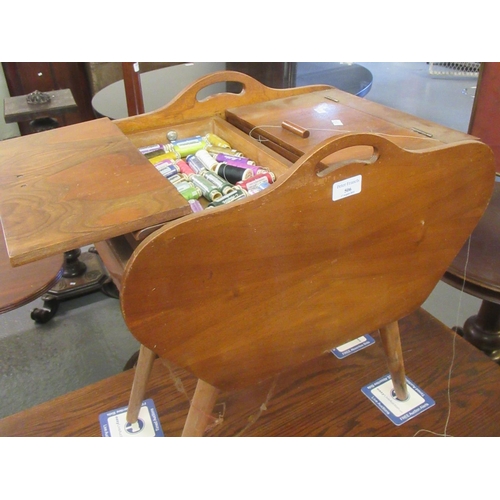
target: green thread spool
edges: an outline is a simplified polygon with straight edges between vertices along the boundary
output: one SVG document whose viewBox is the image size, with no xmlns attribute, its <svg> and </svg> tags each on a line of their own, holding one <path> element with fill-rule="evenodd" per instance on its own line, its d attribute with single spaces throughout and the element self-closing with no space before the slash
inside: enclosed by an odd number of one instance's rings
<svg viewBox="0 0 500 500">
<path fill-rule="evenodd" d="M 200 189 L 204 198 L 211 202 L 216 200 L 222 197 L 222 194 L 215 186 L 202 176 L 198 174 L 192 174 L 190 177 L 190 181 L 197 187 Z"/>
<path fill-rule="evenodd" d="M 235 188 L 235 191 L 224 196 L 210 203 L 206 208 L 213 208 L 231 203 L 238 200 L 246 198 L 247 194 L 240 188 Z"/>
<path fill-rule="evenodd" d="M 188 181 L 183 181 L 178 183 L 174 184 L 178 192 L 187 200 L 198 200 L 202 195 L 202 191 L 192 183 Z"/>
<path fill-rule="evenodd" d="M 211 183 L 224 195 L 234 191 L 235 187 L 218 175 L 211 171 L 205 171 L 200 174 L 205 178 Z"/>
</svg>

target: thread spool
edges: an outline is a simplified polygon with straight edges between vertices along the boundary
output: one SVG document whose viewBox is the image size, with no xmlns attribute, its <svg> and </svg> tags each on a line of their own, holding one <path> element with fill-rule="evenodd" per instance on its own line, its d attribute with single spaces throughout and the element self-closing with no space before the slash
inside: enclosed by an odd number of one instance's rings
<svg viewBox="0 0 500 500">
<path fill-rule="evenodd" d="M 176 184 L 180 182 L 187 181 L 189 180 L 189 177 L 185 174 L 181 173 L 177 173 L 179 174 L 176 174 L 168 176 L 168 180 L 173 184 Z"/>
<path fill-rule="evenodd" d="M 222 162 L 221 164 L 223 163 L 227 165 L 246 170 L 250 170 L 251 171 L 253 176 L 263 174 L 261 173 L 266 173 L 270 172 L 269 169 L 261 166 L 251 165 L 245 164 L 241 164 L 238 162 L 228 161 L 226 162 Z"/>
<path fill-rule="evenodd" d="M 173 149 L 171 150 L 160 154 L 153 157 L 148 157 L 148 159 L 151 163 L 155 165 L 158 163 L 167 159 L 180 159 L 180 155 L 175 151 Z"/>
<path fill-rule="evenodd" d="M 188 201 L 190 205 L 192 212 L 199 212 L 203 211 L 203 207 L 199 201 L 194 199 L 193 199 L 188 200 Z"/>
<path fill-rule="evenodd" d="M 188 201 L 193 200 L 198 200 L 202 196 L 202 192 L 200 188 L 196 186 L 192 183 L 188 181 L 182 181 L 174 184 L 174 185 L 179 193 Z"/>
<path fill-rule="evenodd" d="M 210 144 L 211 146 L 228 149 L 231 149 L 231 147 L 229 143 L 228 143 L 217 135 L 212 133 L 207 133 L 204 137 Z"/>
<path fill-rule="evenodd" d="M 194 136 L 188 138 L 177 140 L 171 142 L 173 149 L 178 153 L 180 157 L 185 157 L 189 155 L 193 154 L 200 150 L 204 148 L 208 145 L 208 141 L 200 136 Z"/>
<path fill-rule="evenodd" d="M 233 202 L 247 197 L 247 195 L 243 189 L 237 188 L 237 190 L 227 194 L 216 200 L 208 204 L 207 209 L 228 204 Z"/>
<path fill-rule="evenodd" d="M 209 170 L 213 170 L 217 167 L 219 163 L 211 156 L 209 152 L 203 149 L 204 150 L 200 150 L 195 153 L 195 157 L 198 158 L 205 167 L 205 168 Z"/>
<path fill-rule="evenodd" d="M 233 156 L 242 156 L 244 155 L 240 152 L 234 149 L 225 148 L 209 145 L 204 148 L 210 153 L 214 155 L 219 154 L 229 154 Z"/>
<path fill-rule="evenodd" d="M 186 157 L 186 161 L 191 168 L 195 173 L 201 173 L 206 170 L 206 168 L 204 164 L 194 155 L 190 155 Z"/>
<path fill-rule="evenodd" d="M 234 186 L 214 172 L 205 170 L 201 175 L 205 178 L 212 184 L 224 195 L 229 193 L 235 190 Z"/>
<path fill-rule="evenodd" d="M 149 155 L 154 156 L 158 154 L 163 154 L 166 152 L 163 144 L 151 144 L 153 145 L 142 146 L 144 147 L 139 147 L 139 151 L 145 156 Z"/>
<path fill-rule="evenodd" d="M 246 166 L 249 165 L 255 165 L 255 161 L 245 157 L 241 156 L 237 156 L 219 153 L 215 157 L 216 161 L 220 162 L 224 162 L 230 164 Z"/>
<path fill-rule="evenodd" d="M 170 177 L 176 175 L 180 173 L 179 168 L 174 164 L 163 164 L 161 165 L 156 165 L 156 169 L 165 177 Z"/>
<path fill-rule="evenodd" d="M 190 180 L 194 185 L 200 189 L 204 198 L 211 202 L 216 200 L 222 197 L 222 193 L 212 184 L 206 179 L 202 176 L 198 174 L 194 174 L 190 176 Z"/>
<path fill-rule="evenodd" d="M 175 162 L 178 167 L 180 172 L 189 175 L 196 173 L 187 162 L 181 159 Z"/>
<path fill-rule="evenodd" d="M 272 184 L 275 180 L 275 176 L 273 173 L 270 172 L 266 173 L 259 174 L 248 179 L 239 182 L 235 185 L 239 186 L 248 191 L 248 187 L 253 183 L 257 184 L 261 182 L 261 180 L 265 180 L 268 184 Z"/>
<path fill-rule="evenodd" d="M 221 163 L 216 167 L 215 172 L 221 177 L 230 183 L 235 184 L 240 181 L 248 179 L 254 175 L 252 170 L 248 168 L 246 169 L 224 163 Z"/>
</svg>

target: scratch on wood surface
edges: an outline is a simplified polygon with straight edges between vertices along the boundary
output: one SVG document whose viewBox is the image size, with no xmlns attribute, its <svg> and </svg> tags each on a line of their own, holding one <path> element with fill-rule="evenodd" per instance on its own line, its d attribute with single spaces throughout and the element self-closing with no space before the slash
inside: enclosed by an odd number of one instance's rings
<svg viewBox="0 0 500 500">
<path fill-rule="evenodd" d="M 218 416 L 216 417 L 212 415 L 208 416 L 213 420 L 213 423 L 207 426 L 205 430 L 205 434 L 217 426 L 222 424 L 224 420 L 224 417 L 226 409 L 226 403 L 222 402 L 214 406 L 220 406 L 222 407 L 221 411 L 218 412 Z"/>
<path fill-rule="evenodd" d="M 171 380 L 174 382 L 175 387 L 179 393 L 183 394 L 189 402 L 191 400 L 184 386 L 180 377 L 175 374 L 170 363 L 165 359 L 161 358 L 161 361 L 164 366 L 168 369 Z"/>
<path fill-rule="evenodd" d="M 238 433 L 234 437 L 239 437 L 243 436 L 246 431 L 253 425 L 257 422 L 263 412 L 267 410 L 267 407 L 272 397 L 273 397 L 275 388 L 276 388 L 278 376 L 277 375 L 274 379 L 268 392 L 266 398 L 264 402 L 260 407 L 258 411 L 255 415 L 251 415 L 248 420 L 249 420 L 248 424 Z"/>
</svg>

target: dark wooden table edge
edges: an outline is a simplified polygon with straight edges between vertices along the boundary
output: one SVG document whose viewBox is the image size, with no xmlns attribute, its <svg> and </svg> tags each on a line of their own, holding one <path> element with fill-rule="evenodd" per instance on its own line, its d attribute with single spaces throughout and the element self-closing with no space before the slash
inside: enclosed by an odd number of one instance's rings
<svg viewBox="0 0 500 500">
<path fill-rule="evenodd" d="M 452 407 L 449 436 L 500 436 L 500 425 L 494 417 L 500 409 L 500 367 L 428 313 L 421 309 L 401 321 L 401 334 L 408 377 L 430 394 L 436 401 L 436 406 L 398 427 L 361 394 L 361 386 L 387 373 L 381 346 L 374 345 L 349 357 L 351 361 L 341 365 L 330 352 L 317 362 L 313 360 L 313 383 L 318 386 L 317 392 L 323 400 L 332 399 L 314 406 L 313 419 L 301 414 L 310 368 L 299 367 L 291 372 L 291 384 L 285 378 L 257 423 L 244 436 L 319 436 L 323 437 L 356 436 L 439 436 L 443 431 L 448 414 L 448 375 L 452 344 L 457 353 L 451 381 L 451 394 Z M 99 414 L 127 405 L 134 372 L 127 371 L 0 420 L 0 436 L 41 436 L 100 437 Z M 146 397 L 154 399 L 165 437 L 180 436 L 196 382 L 194 377 L 159 360 L 155 362 Z M 231 394 L 222 394 L 219 402 L 228 409 L 221 425 L 215 423 L 207 434 L 218 437 L 239 435 L 262 406 L 263 397 L 269 390 L 264 383 L 254 394 L 246 390 Z M 339 381 L 349 386 L 350 400 L 346 406 Z M 283 426 L 275 424 L 274 420 L 284 418 Z M 333 385 L 328 379 L 332 374 L 336 378 Z M 290 408 L 296 408 L 297 412 L 290 413 Z M 316 405 L 316 397 L 309 402 Z M 328 410 L 325 417 L 324 404 Z"/>
</svg>

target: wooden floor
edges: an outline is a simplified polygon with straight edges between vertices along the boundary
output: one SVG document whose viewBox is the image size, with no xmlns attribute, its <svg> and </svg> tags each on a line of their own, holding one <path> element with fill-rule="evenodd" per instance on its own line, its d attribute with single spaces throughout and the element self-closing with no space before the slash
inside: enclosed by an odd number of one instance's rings
<svg viewBox="0 0 500 500">
<path fill-rule="evenodd" d="M 231 394 L 222 393 L 215 408 L 213 419 L 205 435 L 212 436 L 431 436 L 447 431 L 450 436 L 500 436 L 500 367 L 422 309 L 401 321 L 401 333 L 407 376 L 435 401 L 435 406 L 397 427 L 361 392 L 361 388 L 386 374 L 387 370 L 378 334 L 374 333 L 375 344 L 341 360 L 329 352 L 316 360 L 251 389 Z M 25 411 L 0 420 L 0 436 L 101 436 L 99 414 L 127 405 L 133 374 L 133 369 Z M 155 363 L 147 395 L 154 400 L 165 437 L 180 436 L 196 381 L 192 376 L 157 359 Z M 455 356 L 450 384 L 451 414 L 448 402 L 448 376 L 454 350 Z"/>
</svg>

